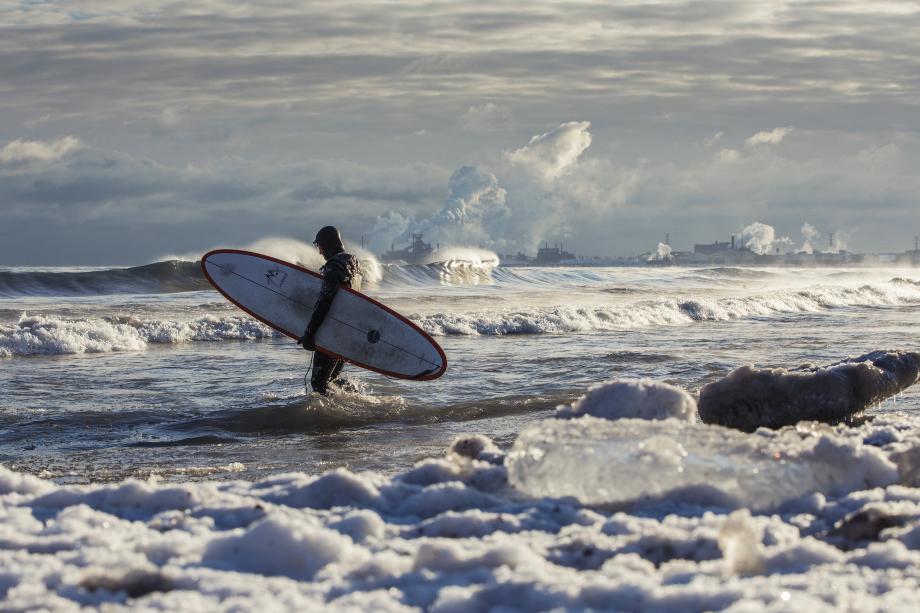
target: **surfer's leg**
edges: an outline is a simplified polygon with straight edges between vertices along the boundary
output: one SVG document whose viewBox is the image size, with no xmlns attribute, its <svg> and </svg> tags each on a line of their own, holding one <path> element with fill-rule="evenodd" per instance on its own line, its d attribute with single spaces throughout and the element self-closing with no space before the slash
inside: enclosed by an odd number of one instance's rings
<svg viewBox="0 0 920 613">
<path fill-rule="evenodd" d="M 311 388 L 318 393 L 325 395 L 327 391 L 328 384 L 333 375 L 333 371 L 336 367 L 336 363 L 341 361 L 330 357 L 320 352 L 314 352 L 313 367 L 311 378 Z"/>
<path fill-rule="evenodd" d="M 337 385 L 341 385 L 342 381 L 338 378 L 345 364 L 344 360 L 335 360 L 335 363 L 332 368 L 330 372 L 329 379 L 333 384 Z"/>
</svg>

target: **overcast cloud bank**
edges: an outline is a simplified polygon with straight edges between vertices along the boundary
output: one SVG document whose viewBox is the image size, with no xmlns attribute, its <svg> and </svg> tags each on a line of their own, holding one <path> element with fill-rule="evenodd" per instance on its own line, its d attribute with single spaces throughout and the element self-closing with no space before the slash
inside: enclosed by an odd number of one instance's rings
<svg viewBox="0 0 920 613">
<path fill-rule="evenodd" d="M 0 210 L 7 222 L 0 231 L 0 264 L 138 263 L 166 251 L 189 251 L 216 243 L 237 244 L 284 232 L 303 238 L 325 223 L 338 223 L 349 236 L 372 235 L 379 245 L 403 235 L 383 226 L 418 227 L 440 241 L 527 250 L 539 242 L 577 238 L 580 253 L 623 254 L 647 250 L 669 232 L 677 249 L 726 237 L 756 220 L 774 227 L 778 236 L 796 236 L 806 220 L 823 236 L 848 234 L 854 250 L 901 250 L 915 235 L 919 142 L 914 120 L 920 95 L 917 5 L 911 2 L 747 3 L 674 1 L 645 6 L 491 3 L 488 10 L 461 2 L 378 5 L 372 3 L 253 7 L 218 1 L 172 4 L 152 13 L 142 4 L 85 2 L 0 5 L 0 90 L 6 111 L 0 122 Z"/>
</svg>

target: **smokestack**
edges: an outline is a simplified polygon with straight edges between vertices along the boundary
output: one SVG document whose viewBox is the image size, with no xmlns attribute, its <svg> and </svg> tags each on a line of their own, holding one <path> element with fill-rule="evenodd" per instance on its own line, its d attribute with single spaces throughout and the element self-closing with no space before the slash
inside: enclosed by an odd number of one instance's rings
<svg viewBox="0 0 920 613">
<path fill-rule="evenodd" d="M 735 237 L 733 234 L 731 237 L 731 249 L 734 250 L 735 248 Z"/>
</svg>

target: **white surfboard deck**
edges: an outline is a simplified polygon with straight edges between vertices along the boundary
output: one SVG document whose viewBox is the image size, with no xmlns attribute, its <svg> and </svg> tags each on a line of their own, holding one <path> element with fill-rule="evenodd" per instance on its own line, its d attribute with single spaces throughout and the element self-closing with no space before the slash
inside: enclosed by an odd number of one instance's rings
<svg viewBox="0 0 920 613">
<path fill-rule="evenodd" d="M 441 376 L 447 368 L 446 356 L 440 346 L 426 333 L 406 318 L 371 298 L 343 286 L 336 294 L 327 316 L 316 334 L 317 350 L 361 367 L 393 377 L 417 380 L 430 380 Z M 322 285 L 322 278 L 318 273 L 272 257 L 242 250 L 222 249 L 209 252 L 201 260 L 202 269 L 209 282 L 230 301 L 255 318 L 290 337 L 298 339 L 308 324 Z"/>
</svg>

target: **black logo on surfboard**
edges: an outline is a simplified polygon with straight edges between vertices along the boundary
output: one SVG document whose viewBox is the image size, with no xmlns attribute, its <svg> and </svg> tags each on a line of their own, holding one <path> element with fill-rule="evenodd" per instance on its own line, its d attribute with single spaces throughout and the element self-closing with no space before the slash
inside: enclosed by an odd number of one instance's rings
<svg viewBox="0 0 920 613">
<path fill-rule="evenodd" d="M 367 339 L 370 344 L 376 344 L 380 339 L 380 335 L 379 331 L 375 330 L 370 330 L 367 334 Z"/>
<path fill-rule="evenodd" d="M 281 287 L 287 279 L 287 273 L 279 268 L 281 267 L 277 267 L 268 270 L 265 274 L 267 286 Z"/>
</svg>

